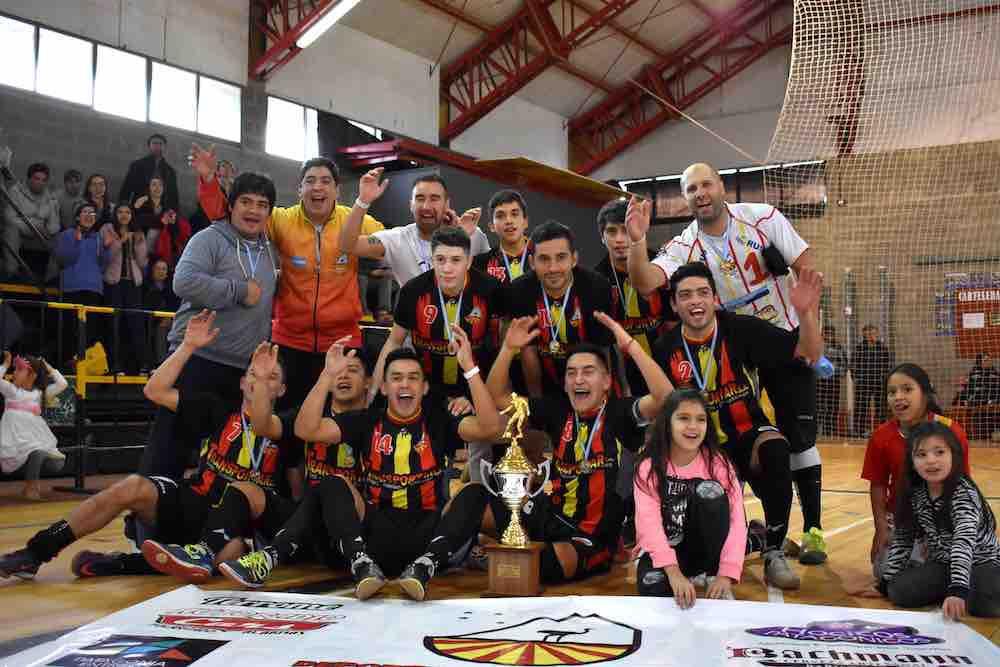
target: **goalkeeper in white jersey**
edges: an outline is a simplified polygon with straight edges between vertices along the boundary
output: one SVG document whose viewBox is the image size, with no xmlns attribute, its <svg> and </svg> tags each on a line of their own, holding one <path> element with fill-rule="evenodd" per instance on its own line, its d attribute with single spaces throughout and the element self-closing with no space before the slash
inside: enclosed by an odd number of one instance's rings
<svg viewBox="0 0 1000 667">
<path fill-rule="evenodd" d="M 691 261 L 701 261 L 709 266 L 716 284 L 720 306 L 730 312 L 756 316 L 791 332 L 799 326 L 798 318 L 788 299 L 792 271 L 813 267 L 813 253 L 780 211 L 768 204 L 748 203 L 729 204 L 725 200 L 725 189 L 718 171 L 708 164 L 696 163 L 685 169 L 680 182 L 681 189 L 694 220 L 682 233 L 663 246 L 653 261 L 647 257 L 645 236 L 650 223 L 651 203 L 634 198 L 630 204 L 627 225 L 631 243 L 628 265 L 630 281 L 643 296 L 663 286 L 677 268 Z M 804 531 L 799 558 L 803 564 L 818 564 L 827 560 L 821 525 L 821 460 L 816 446 L 816 376 L 809 364 L 797 362 L 778 373 L 760 377 L 774 406 L 776 424 L 789 441 L 791 448 L 791 466 L 803 513 Z"/>
</svg>

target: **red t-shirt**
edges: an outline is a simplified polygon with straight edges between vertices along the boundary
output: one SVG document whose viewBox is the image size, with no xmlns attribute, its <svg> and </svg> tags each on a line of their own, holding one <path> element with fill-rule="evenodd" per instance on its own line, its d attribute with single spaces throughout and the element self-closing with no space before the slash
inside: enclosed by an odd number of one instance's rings
<svg viewBox="0 0 1000 667">
<path fill-rule="evenodd" d="M 861 478 L 870 481 L 872 485 L 887 486 L 887 509 L 890 514 L 894 513 L 897 481 L 903 473 L 906 453 L 906 441 L 901 432 L 898 420 L 892 419 L 880 425 L 871 436 L 867 445 Z M 969 444 L 963 427 L 955 420 L 929 412 L 928 421 L 933 420 L 949 427 L 957 437 L 963 448 L 965 472 L 970 475 L 969 454 Z"/>
</svg>

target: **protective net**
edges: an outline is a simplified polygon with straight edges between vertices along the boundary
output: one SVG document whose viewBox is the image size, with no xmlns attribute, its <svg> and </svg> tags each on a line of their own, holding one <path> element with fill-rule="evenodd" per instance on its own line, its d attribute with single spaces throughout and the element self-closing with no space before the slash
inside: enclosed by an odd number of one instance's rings
<svg viewBox="0 0 1000 667">
<path fill-rule="evenodd" d="M 769 163 L 784 163 L 786 167 L 765 170 L 764 180 L 767 200 L 781 208 L 813 247 L 827 283 L 822 320 L 845 357 L 850 373 L 820 388 L 820 424 L 826 435 L 861 437 L 887 415 L 883 381 L 890 365 L 912 361 L 928 371 L 944 412 L 959 419 L 974 439 L 1000 439 L 1000 375 L 993 360 L 1000 356 L 1000 141 L 1000 3 L 953 0 L 796 0 L 793 54 L 784 105 L 768 157 Z M 828 338 L 831 359 L 839 353 Z"/>
</svg>

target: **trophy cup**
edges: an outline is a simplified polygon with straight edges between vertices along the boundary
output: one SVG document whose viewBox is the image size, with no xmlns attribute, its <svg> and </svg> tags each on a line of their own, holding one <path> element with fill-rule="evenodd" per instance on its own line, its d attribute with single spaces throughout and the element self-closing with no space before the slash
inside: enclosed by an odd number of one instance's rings
<svg viewBox="0 0 1000 667">
<path fill-rule="evenodd" d="M 499 498 L 510 511 L 511 517 L 499 544 L 485 546 L 489 565 L 489 586 L 486 596 L 532 596 L 540 594 L 540 554 L 544 545 L 528 541 L 520 517 L 522 507 L 527 500 L 541 493 L 550 473 L 550 460 L 536 466 L 528 461 L 520 444 L 523 437 L 524 423 L 529 413 L 527 400 L 513 393 L 510 406 L 501 413 L 511 415 L 502 437 L 510 439 L 510 447 L 495 466 L 484 460 L 480 462 L 483 484 L 490 493 Z M 535 492 L 529 492 L 529 482 L 533 475 L 544 475 Z M 497 485 L 496 491 L 490 481 Z"/>
</svg>

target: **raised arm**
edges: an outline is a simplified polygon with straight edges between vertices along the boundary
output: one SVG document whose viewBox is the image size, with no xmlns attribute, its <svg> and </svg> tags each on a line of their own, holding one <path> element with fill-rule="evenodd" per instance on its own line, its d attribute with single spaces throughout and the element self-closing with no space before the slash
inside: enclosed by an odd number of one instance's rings
<svg viewBox="0 0 1000 667">
<path fill-rule="evenodd" d="M 389 179 L 379 182 L 385 169 L 379 166 L 363 175 L 358 182 L 358 197 L 351 209 L 351 213 L 340 230 L 340 248 L 352 248 L 351 252 L 359 257 L 365 257 L 371 259 L 378 259 L 385 256 L 385 248 L 375 237 L 361 236 L 361 226 L 364 221 L 369 206 L 384 193 L 389 184 Z"/>
<path fill-rule="evenodd" d="M 45 389 L 45 396 L 47 400 L 60 394 L 68 387 L 68 383 L 64 376 L 55 368 L 50 365 L 45 359 L 40 360 L 45 366 L 51 381 Z"/>
<path fill-rule="evenodd" d="M 354 350 L 344 353 L 345 345 L 351 340 L 349 335 L 335 341 L 327 351 L 324 369 L 299 409 L 295 422 L 295 435 L 306 442 L 325 442 L 336 443 L 341 441 L 342 433 L 335 420 L 324 416 L 323 412 L 328 396 L 337 376 L 346 368 L 349 358 L 356 354 Z"/>
<path fill-rule="evenodd" d="M 226 219 L 228 212 L 228 204 L 224 193 L 216 177 L 216 169 L 218 162 L 215 150 L 214 143 L 205 148 L 193 142 L 188 158 L 191 168 L 199 175 L 197 193 L 199 204 L 209 220 Z"/>
<path fill-rule="evenodd" d="M 282 372 L 278 362 L 278 346 L 265 341 L 259 344 L 252 357 L 250 368 L 250 392 L 251 396 L 249 413 L 254 432 L 259 435 L 274 440 L 282 439 L 283 433 L 282 423 L 273 410 L 274 402 L 278 396 L 271 395 L 267 390 L 267 379 Z"/>
<path fill-rule="evenodd" d="M 629 202 L 626 214 L 626 227 L 630 240 L 630 248 L 627 263 L 630 280 L 635 289 L 643 296 L 647 296 L 666 283 L 666 276 L 662 270 L 652 264 L 649 260 L 646 239 L 646 235 L 651 223 L 652 201 L 633 196 Z"/>
<path fill-rule="evenodd" d="M 798 273 L 796 283 L 790 291 L 790 300 L 800 319 L 799 339 L 794 356 L 803 358 L 814 364 L 822 355 L 824 346 L 819 318 L 818 308 L 822 292 L 823 278 L 822 274 L 810 268 L 804 268 Z"/>
<path fill-rule="evenodd" d="M 176 381 L 185 365 L 196 350 L 211 343 L 219 334 L 219 328 L 213 328 L 216 313 L 204 310 L 188 320 L 184 338 L 181 344 L 156 370 L 146 383 L 143 393 L 149 400 L 172 411 L 176 412 L 179 400 L 179 392 L 175 387 Z"/>
<path fill-rule="evenodd" d="M 537 316 L 513 318 L 507 330 L 501 347 L 493 363 L 486 385 L 496 407 L 500 410 L 504 410 L 510 405 L 512 389 L 510 379 L 510 366 L 518 351 L 523 351 L 540 333 L 536 326 Z"/>
<path fill-rule="evenodd" d="M 623 354 L 631 356 L 647 384 L 649 393 L 641 397 L 638 404 L 639 413 L 647 420 L 651 420 L 655 418 L 664 404 L 669 393 L 673 390 L 673 386 L 661 368 L 620 324 L 602 312 L 595 312 L 595 318 L 613 334 L 617 345 Z"/>
<path fill-rule="evenodd" d="M 458 349 L 456 355 L 458 363 L 464 374 L 475 372 L 467 380 L 476 415 L 463 418 L 459 425 L 458 431 L 464 441 L 491 441 L 500 435 L 501 423 L 497 406 L 485 384 L 474 357 L 468 336 L 457 323 L 451 326 L 454 341 Z"/>
<path fill-rule="evenodd" d="M 384 374 L 385 360 L 390 353 L 400 348 L 406 340 L 409 330 L 399 325 L 394 323 L 389 336 L 383 344 L 373 371 L 373 381 L 369 390 L 369 403 L 378 393 Z"/>
</svg>

